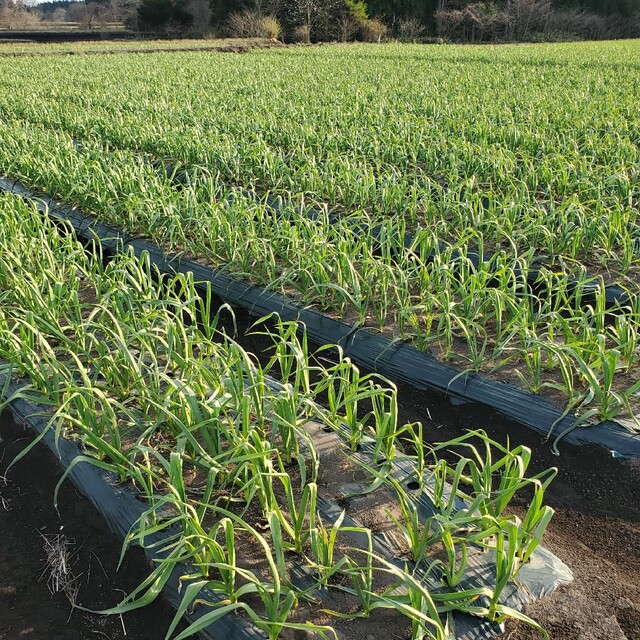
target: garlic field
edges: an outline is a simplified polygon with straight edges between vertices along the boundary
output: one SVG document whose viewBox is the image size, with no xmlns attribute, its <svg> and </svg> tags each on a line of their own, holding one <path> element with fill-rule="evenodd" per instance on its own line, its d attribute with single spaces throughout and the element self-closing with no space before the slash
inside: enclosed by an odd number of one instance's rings
<svg viewBox="0 0 640 640">
<path fill-rule="evenodd" d="M 196 50 L 81 56 L 27 55 L 37 48 L 0 44 L 0 177 L 72 207 L 134 238 L 292 300 L 364 331 L 426 351 L 464 376 L 478 374 L 544 397 L 577 429 L 614 419 L 631 434 L 637 432 L 640 403 L 640 42 L 504 46 L 372 45 L 285 47 L 235 54 Z M 78 450 L 61 479 L 73 478 L 76 467 L 91 466 L 142 507 L 125 528 L 124 546 L 141 545 L 154 565 L 151 574 L 107 613 L 131 612 L 173 589 L 176 617 L 162 635 L 177 640 L 199 633 L 238 638 L 409 638 L 487 638 L 503 632 L 505 623 L 549 637 L 525 606 L 573 580 L 570 568 L 541 543 L 555 512 L 575 498 L 546 500 L 559 469 L 543 464 L 517 431 L 498 438 L 482 423 L 443 439 L 419 421 L 409 421 L 395 381 L 361 369 L 339 349 L 312 344 L 302 326 L 271 316 L 257 319 L 252 330 L 269 348 L 252 354 L 234 327 L 233 311 L 190 273 L 162 272 L 145 251 L 116 250 L 36 206 L 37 199 L 3 192 L 0 196 L 0 373 L 4 399 L 31 402 L 47 426 L 7 467 L 24 463 L 38 440 L 71 441 Z"/>
<path fill-rule="evenodd" d="M 0 171 L 120 226 L 248 280 L 292 295 L 303 302 L 431 352 L 467 372 L 479 371 L 514 382 L 534 393 L 544 392 L 582 419 L 630 418 L 637 410 L 640 223 L 638 219 L 638 136 L 637 83 L 640 61 L 637 42 L 478 48 L 387 46 L 361 46 L 281 49 L 242 56 L 208 53 L 162 53 L 138 56 L 2 59 Z M 263 203 L 267 195 L 278 197 L 278 216 Z"/>
</svg>

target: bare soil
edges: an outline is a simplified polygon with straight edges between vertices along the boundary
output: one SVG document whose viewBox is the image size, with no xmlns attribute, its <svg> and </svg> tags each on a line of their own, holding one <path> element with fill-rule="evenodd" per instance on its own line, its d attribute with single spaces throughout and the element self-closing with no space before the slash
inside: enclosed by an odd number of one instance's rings
<svg viewBox="0 0 640 640">
<path fill-rule="evenodd" d="M 428 440 L 435 442 L 451 439 L 469 429 L 482 428 L 499 441 L 528 445 L 533 451 L 531 473 L 557 465 L 559 474 L 547 492 L 547 502 L 557 511 L 543 542 L 574 571 L 575 583 L 559 589 L 554 595 L 530 605 L 526 611 L 549 631 L 551 638 L 562 640 L 636 640 L 640 635 L 640 461 L 615 460 L 604 448 L 560 445 L 561 456 L 552 454 L 550 443 L 534 433 L 478 405 L 455 406 L 438 394 L 400 387 L 401 421 L 423 421 Z M 162 639 L 173 614 L 160 602 L 120 618 L 106 618 L 75 611 L 69 618 L 70 606 L 64 595 L 50 595 L 43 573 L 44 555 L 41 533 L 64 533 L 77 542 L 73 568 L 81 577 L 80 603 L 99 610 L 117 604 L 122 591 L 131 591 L 149 571 L 141 554 L 129 553 L 122 570 L 115 572 L 121 544 L 107 532 L 97 513 L 69 484 L 62 490 L 59 516 L 53 507 L 52 496 L 59 473 L 56 462 L 46 448 L 40 446 L 9 472 L 9 484 L 0 486 L 0 640 L 28 638 L 66 639 L 124 638 L 123 622 L 127 639 Z M 0 473 L 31 436 L 20 428 L 0 421 Z M 404 638 L 404 632 L 380 617 L 377 632 L 371 633 L 371 626 L 353 622 L 337 625 L 351 637 L 372 640 L 376 638 Z M 530 640 L 540 635 L 521 623 L 508 623 L 503 639 Z M 266 345 L 255 342 L 244 346 L 259 353 Z M 519 512 L 525 500 L 513 508 Z"/>
<path fill-rule="evenodd" d="M 206 52 L 229 53 L 246 53 L 254 49 L 281 47 L 285 46 L 280 41 L 273 39 L 229 39 L 210 46 L 187 46 L 179 47 L 163 46 L 160 40 L 157 47 L 144 47 L 136 46 L 134 42 L 131 47 L 125 48 L 115 47 L 109 48 L 108 44 L 100 48 L 93 49 L 89 48 L 84 49 L 73 45 L 64 50 L 56 50 L 40 51 L 33 49 L 26 51 L 13 51 L 5 49 L 0 49 L 0 57 L 31 57 L 54 56 L 81 55 L 137 54 L 185 52 L 189 53 Z"/>
<path fill-rule="evenodd" d="M 527 445 L 534 451 L 530 471 L 535 472 L 554 466 L 559 467 L 558 475 L 546 492 L 546 501 L 556 512 L 542 543 L 568 565 L 574 573 L 574 583 L 559 589 L 556 593 L 529 606 L 525 612 L 544 626 L 554 640 L 637 640 L 640 636 L 640 460 L 615 460 L 605 449 L 598 447 L 560 445 L 560 456 L 553 455 L 549 442 L 530 430 L 525 429 L 478 405 L 448 406 L 444 402 L 430 402 L 431 395 L 404 387 L 400 391 L 403 420 L 421 420 L 428 427 L 427 436 L 431 441 L 443 441 L 461 434 L 464 430 L 482 428 L 499 441 Z M 538 633 L 519 623 L 508 623 L 504 638 L 510 640 L 528 640 L 541 637 Z"/>
<path fill-rule="evenodd" d="M 59 499 L 59 514 L 53 504 L 54 490 L 60 476 L 60 467 L 46 445 L 40 445 L 8 472 L 6 484 L 0 480 L 0 640 L 144 640 L 161 640 L 173 617 L 173 610 L 160 599 L 146 608 L 118 616 L 106 617 L 73 609 L 64 593 L 53 594 L 49 591 L 44 535 L 65 535 L 70 542 L 70 570 L 77 579 L 77 604 L 96 610 L 103 610 L 119 603 L 125 593 L 132 591 L 151 571 L 140 549 L 129 550 L 119 571 L 120 542 L 107 529 L 100 515 L 68 482 L 63 485 Z M 0 475 L 4 475 L 7 466 L 33 437 L 32 433 L 12 423 L 7 414 L 0 415 Z"/>
</svg>

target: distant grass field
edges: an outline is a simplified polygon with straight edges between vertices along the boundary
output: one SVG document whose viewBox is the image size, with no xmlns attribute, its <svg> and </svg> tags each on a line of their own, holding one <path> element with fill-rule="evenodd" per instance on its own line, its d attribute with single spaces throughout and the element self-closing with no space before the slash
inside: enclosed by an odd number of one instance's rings
<svg viewBox="0 0 640 640">
<path fill-rule="evenodd" d="M 638 408 L 640 305 L 640 41 L 504 46 L 339 45 L 256 50 L 241 56 L 210 52 L 0 59 L 0 171 L 163 244 L 340 316 L 429 350 L 466 371 L 480 371 L 516 382 L 535 393 L 550 393 L 585 420 L 632 415 Z M 242 190 L 281 196 L 283 207 L 278 217 Z M 605 284 L 616 283 L 625 293 L 621 304 L 607 308 Z M 0 51 L 56 51 L 59 45 L 0 45 Z M 310 219 L 300 212 L 311 205 L 338 216 Z M 80 53 L 104 45 L 70 45 Z M 406 248 L 400 241 L 408 231 L 413 239 Z M 130 42 L 104 44 L 130 49 Z M 526 275 L 537 272 L 533 287 Z"/>
</svg>

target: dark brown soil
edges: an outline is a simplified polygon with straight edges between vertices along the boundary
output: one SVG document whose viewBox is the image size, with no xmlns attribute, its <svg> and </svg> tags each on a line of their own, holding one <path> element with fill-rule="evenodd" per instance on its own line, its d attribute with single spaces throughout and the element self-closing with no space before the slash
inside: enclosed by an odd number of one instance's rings
<svg viewBox="0 0 640 640">
<path fill-rule="evenodd" d="M 542 624 L 556 640 L 634 640 L 640 637 L 640 461 L 615 461 L 604 448 L 560 446 L 561 456 L 552 454 L 550 444 L 538 435 L 507 420 L 481 406 L 471 404 L 455 407 L 437 394 L 400 387 L 401 420 L 406 421 L 422 420 L 429 441 L 445 441 L 470 429 L 483 428 L 496 439 L 529 446 L 533 450 L 532 473 L 556 465 L 560 471 L 547 493 L 547 502 L 557 511 L 543 542 L 574 571 L 575 583 L 561 588 L 553 595 L 530 606 L 526 612 Z M 39 638 L 59 640 L 109 637 L 113 640 L 125 638 L 120 619 L 95 616 L 75 611 L 69 620 L 70 606 L 63 595 L 50 596 L 45 579 L 40 580 L 44 563 L 43 543 L 39 533 L 63 533 L 76 540 L 75 570 L 81 575 L 82 589 L 78 600 L 97 609 L 115 605 L 122 590 L 129 591 L 145 576 L 146 564 L 141 555 L 130 554 L 121 572 L 115 573 L 120 546 L 106 531 L 97 513 L 68 484 L 61 494 L 59 518 L 52 505 L 52 497 L 57 475 L 56 463 L 46 449 L 36 450 L 9 472 L 9 484 L 0 486 L 0 496 L 7 502 L 8 512 L 0 505 L 0 640 Z M 163 637 L 172 613 L 159 602 L 148 608 L 123 616 L 128 640 Z M 31 437 L 16 427 L 1 422 L 0 472 Z M 512 640 L 530 640 L 540 635 L 523 624 L 508 623 L 503 637 Z M 266 346 L 258 342 L 247 344 L 243 346 L 258 352 Z M 522 505 L 515 504 L 516 513 Z"/>
<path fill-rule="evenodd" d="M 574 575 L 574 582 L 558 590 L 554 595 L 530 605 L 526 612 L 548 630 L 551 638 L 561 640 L 637 640 L 640 633 L 640 460 L 617 461 L 603 448 L 560 445 L 560 457 L 553 454 L 549 443 L 533 432 L 518 426 L 478 405 L 455 407 L 431 400 L 431 396 L 405 387 L 400 390 L 404 420 L 421 420 L 432 428 L 427 432 L 431 441 L 443 441 L 461 434 L 464 430 L 482 428 L 497 440 L 504 442 L 509 438 L 512 445 L 525 444 L 533 450 L 531 470 L 535 472 L 555 465 L 560 471 L 546 493 L 546 502 L 557 511 L 542 542 L 570 567 Z M 508 623 L 504 638 L 511 640 L 527 640 L 540 637 L 539 633 L 521 624 Z"/>
<path fill-rule="evenodd" d="M 52 594 L 49 590 L 45 546 L 42 536 L 63 534 L 73 543 L 70 548 L 71 568 L 79 588 L 77 604 L 97 610 L 113 607 L 148 575 L 150 570 L 141 551 L 135 548 L 128 552 L 120 569 L 116 571 L 120 553 L 120 543 L 107 529 L 99 514 L 68 482 L 62 487 L 59 499 L 59 515 L 53 505 L 54 488 L 60 476 L 60 467 L 46 446 L 40 445 L 9 471 L 6 484 L 0 480 L 0 640 L 162 640 L 173 617 L 172 609 L 160 599 L 146 608 L 118 616 L 101 616 L 72 609 L 69 601 L 63 593 Z M 6 467 L 34 436 L 11 422 L 6 414 L 0 417 L 0 475 L 4 474 Z"/>
</svg>

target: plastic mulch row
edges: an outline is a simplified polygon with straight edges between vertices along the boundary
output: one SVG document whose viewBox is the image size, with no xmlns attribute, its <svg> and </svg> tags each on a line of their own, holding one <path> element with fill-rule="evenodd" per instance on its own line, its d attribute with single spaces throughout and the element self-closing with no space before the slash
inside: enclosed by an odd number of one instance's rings
<svg viewBox="0 0 640 640">
<path fill-rule="evenodd" d="M 295 320 L 304 324 L 310 340 L 317 344 L 337 344 L 358 365 L 377 372 L 397 382 L 406 383 L 418 389 L 433 389 L 456 399 L 478 402 L 539 433 L 554 438 L 566 431 L 563 439 L 570 444 L 596 444 L 606 447 L 615 455 L 623 457 L 640 457 L 640 434 L 632 434 L 613 420 L 573 429 L 575 417 L 566 414 L 546 400 L 508 384 L 491 381 L 475 373 L 462 374 L 460 370 L 440 362 L 429 353 L 420 351 L 407 344 L 392 341 L 380 335 L 356 328 L 311 309 L 304 308 L 288 297 L 235 279 L 218 270 L 167 253 L 147 240 L 129 237 L 121 230 L 102 224 L 91 216 L 46 197 L 38 196 L 15 181 L 0 178 L 0 190 L 11 192 L 33 201 L 43 210 L 47 210 L 52 218 L 70 222 L 81 239 L 88 241 L 99 238 L 105 251 L 118 252 L 131 247 L 137 255 L 147 252 L 152 263 L 162 272 L 192 272 L 196 281 L 210 283 L 212 291 L 223 301 L 259 317 L 277 312 L 283 320 Z"/>
<path fill-rule="evenodd" d="M 56 438 L 56 430 L 52 429 L 46 408 L 18 396 L 11 401 L 9 408 L 15 421 L 29 426 L 50 449 L 77 488 L 83 493 L 106 521 L 111 531 L 122 541 L 147 508 L 132 488 L 117 485 L 117 476 L 85 461 L 74 463 L 82 453 L 76 443 L 63 437 Z M 501 604 L 518 609 L 532 601 L 551 594 L 560 586 L 571 582 L 574 578 L 568 567 L 545 547 L 538 547 L 518 575 L 518 581 L 507 586 L 500 599 Z M 202 640 L 213 640 L 220 637 L 254 639 L 266 637 L 246 618 L 227 614 L 199 633 Z M 465 574 L 459 585 L 460 590 L 495 584 L 494 556 L 479 549 L 470 549 Z M 461 612 L 453 612 L 453 626 L 457 640 L 484 640 L 502 632 L 502 626 Z M 193 568 L 181 563 L 174 567 L 162 594 L 175 609 L 181 603 L 181 591 L 187 583 L 180 580 L 182 576 L 193 573 Z M 308 428 L 309 435 L 317 443 L 319 452 L 324 457 L 340 448 L 342 440 L 335 432 L 327 433 L 322 425 L 312 422 Z M 395 543 L 383 533 L 373 532 L 373 551 L 402 570 L 404 564 L 398 557 Z M 433 500 L 433 481 L 421 491 L 415 491 L 411 497 L 418 509 L 421 519 L 425 520 L 436 512 Z M 151 564 L 162 558 L 162 541 L 176 532 L 172 530 L 145 536 L 144 552 Z M 318 495 L 317 510 L 329 528 L 343 513 L 336 500 Z M 394 463 L 390 473 L 402 486 L 416 478 L 413 467 L 401 460 Z M 293 582 L 303 587 L 313 585 L 313 579 L 306 568 L 296 561 L 288 565 Z M 366 438 L 354 459 L 372 466 L 374 443 Z M 5 389 L 6 399 L 16 395 L 26 383 L 6 380 L 0 373 L 0 388 Z M 187 609 L 185 617 L 188 622 L 195 622 L 212 609 L 200 605 Z M 422 575 L 425 585 L 432 591 L 445 590 L 433 575 Z M 333 599 L 330 589 L 319 589 L 315 595 L 330 607 Z M 205 590 L 199 596 L 211 602 L 221 602 L 224 596 Z M 342 487 L 343 494 L 356 495 L 366 488 L 348 484 Z M 343 520 L 343 527 L 362 527 L 361 523 L 346 514 Z M 456 498 L 456 510 L 466 508 L 465 503 Z M 355 545 L 366 547 L 365 537 Z"/>
</svg>

